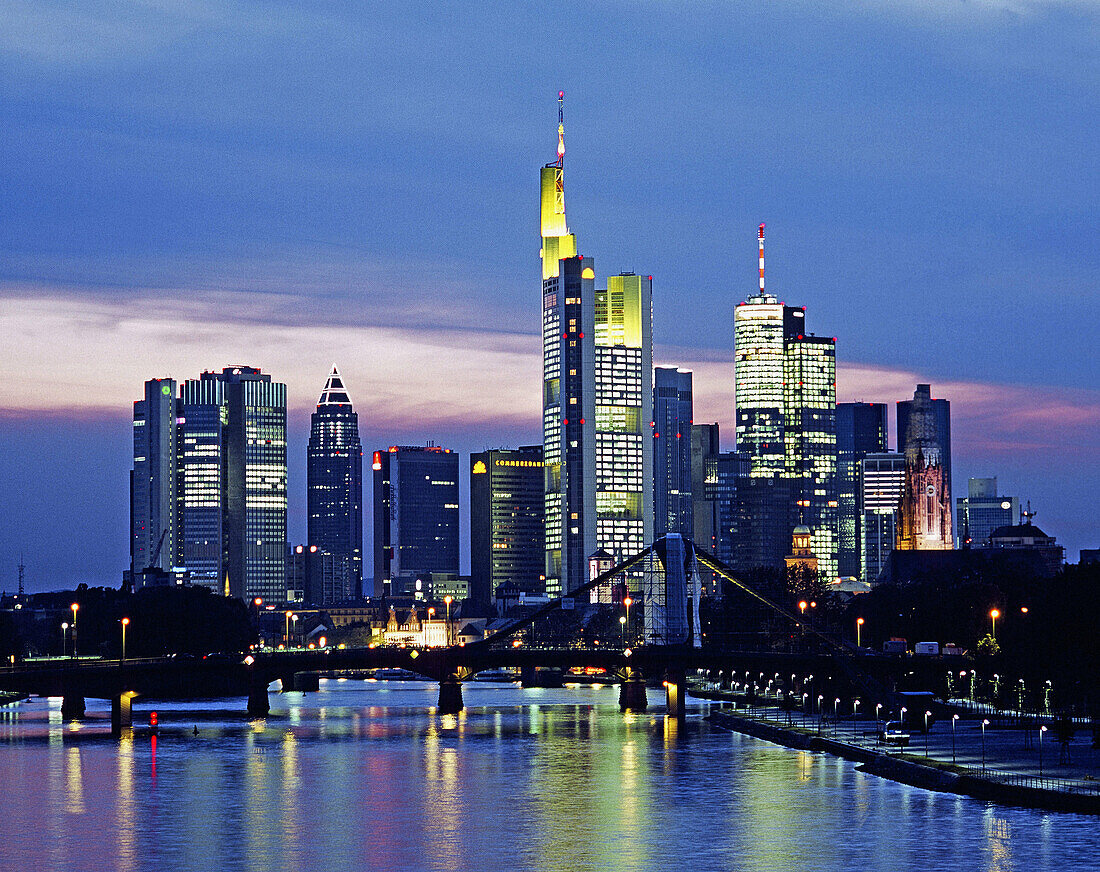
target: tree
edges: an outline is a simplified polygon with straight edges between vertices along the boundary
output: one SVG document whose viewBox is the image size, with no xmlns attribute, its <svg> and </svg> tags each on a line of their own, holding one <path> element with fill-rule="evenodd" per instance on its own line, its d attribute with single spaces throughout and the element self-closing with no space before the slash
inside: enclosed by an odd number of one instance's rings
<svg viewBox="0 0 1100 872">
<path fill-rule="evenodd" d="M 990 634 L 987 634 L 979 639 L 977 645 L 977 656 L 982 657 L 997 657 L 1001 652 L 1000 646 L 995 637 Z"/>
</svg>

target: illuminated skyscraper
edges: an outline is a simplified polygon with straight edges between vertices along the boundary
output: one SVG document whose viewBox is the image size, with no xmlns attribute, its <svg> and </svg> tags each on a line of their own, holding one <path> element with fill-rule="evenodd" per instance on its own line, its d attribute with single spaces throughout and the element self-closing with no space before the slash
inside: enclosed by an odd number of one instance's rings
<svg viewBox="0 0 1100 872">
<path fill-rule="evenodd" d="M 449 449 L 430 446 L 394 446 L 372 453 L 374 530 L 374 595 L 414 596 L 422 599 L 429 593 L 431 572 L 459 574 L 459 455 Z"/>
<path fill-rule="evenodd" d="M 694 537 L 692 462 L 692 373 L 673 367 L 655 367 L 654 372 L 653 408 L 654 434 L 654 538 L 658 539 L 669 533 L 679 533 L 689 538 Z"/>
<path fill-rule="evenodd" d="M 959 544 L 963 547 L 988 547 L 993 530 L 1003 526 L 1011 526 L 1020 519 L 1020 505 L 1017 497 L 998 495 L 997 478 L 968 478 L 968 496 L 956 499 L 957 526 L 959 533 Z"/>
<path fill-rule="evenodd" d="M 796 522 L 811 527 L 811 543 L 821 574 L 829 579 L 837 575 L 835 338 L 818 337 L 805 331 L 805 309 L 784 304 L 764 290 L 763 225 L 759 225 L 760 289 L 735 309 L 735 380 L 737 448 L 751 457 L 753 477 L 781 476 L 790 482 L 792 496 L 799 510 Z M 779 536 L 787 548 L 791 540 L 790 527 Z"/>
<path fill-rule="evenodd" d="M 608 278 L 607 290 L 596 291 L 593 259 L 576 254 L 576 237 L 568 231 L 565 216 L 563 161 L 565 151 L 561 101 L 564 95 L 559 92 L 559 136 L 557 160 L 541 170 L 542 299 L 544 372 L 543 377 L 543 437 L 545 472 L 545 589 L 551 596 L 570 591 L 587 582 L 587 558 L 600 547 L 620 558 L 637 552 L 652 540 L 651 492 L 652 448 L 649 427 L 652 416 L 652 337 L 651 278 L 626 273 Z"/>
<path fill-rule="evenodd" d="M 860 576 L 862 559 L 861 518 L 859 507 L 859 483 L 860 463 L 867 454 L 885 452 L 887 448 L 887 404 L 857 402 L 837 404 L 837 488 L 838 510 L 838 572 L 841 577 Z"/>
<path fill-rule="evenodd" d="M 898 511 L 904 486 L 905 470 L 905 456 L 898 453 L 879 452 L 866 454 L 860 462 L 860 537 L 862 544 L 862 558 L 860 574 L 863 581 L 870 584 L 875 583 L 886 564 L 895 545 Z"/>
<path fill-rule="evenodd" d="M 156 569 L 168 572 L 179 563 L 180 530 L 178 514 L 177 461 L 176 383 L 172 378 L 147 380 L 144 387 L 144 399 L 133 403 L 133 470 L 131 474 L 131 576 L 136 586 L 141 584 L 143 569 Z"/>
<path fill-rule="evenodd" d="M 334 365 L 312 416 L 307 458 L 307 515 L 308 545 L 334 556 L 333 566 L 348 571 L 347 582 L 338 584 L 336 589 L 347 589 L 357 596 L 362 593 L 362 561 L 363 555 L 362 526 L 362 453 L 357 416 L 339 373 Z"/>
<path fill-rule="evenodd" d="M 908 407 L 904 442 L 899 435 L 899 443 L 905 446 L 905 477 L 899 517 L 896 546 L 898 550 L 949 550 L 953 548 L 950 495 L 944 452 L 939 431 L 937 411 L 933 405 L 929 384 L 919 384 Z"/>
<path fill-rule="evenodd" d="M 254 367 L 226 367 L 221 373 L 205 372 L 199 378 L 186 381 L 180 388 L 178 444 L 179 507 L 182 520 L 182 559 L 193 584 L 203 584 L 216 591 L 244 599 L 260 597 L 269 602 L 283 602 L 286 594 L 285 560 L 287 508 L 286 421 L 286 387 Z"/>
</svg>

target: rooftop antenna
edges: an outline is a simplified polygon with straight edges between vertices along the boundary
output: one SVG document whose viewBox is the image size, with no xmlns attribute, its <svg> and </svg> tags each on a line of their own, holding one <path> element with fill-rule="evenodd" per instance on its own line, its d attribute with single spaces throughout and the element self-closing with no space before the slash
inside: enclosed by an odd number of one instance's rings
<svg viewBox="0 0 1100 872">
<path fill-rule="evenodd" d="M 563 107 L 564 95 L 564 90 L 559 90 L 559 126 L 558 130 L 559 136 L 559 142 L 557 148 L 557 165 L 559 168 L 563 167 L 563 159 L 565 151 L 564 138 Z"/>
<path fill-rule="evenodd" d="M 22 553 L 20 555 L 20 561 L 18 567 L 18 594 L 21 598 L 24 594 L 25 566 Z"/>
<path fill-rule="evenodd" d="M 760 296 L 763 296 L 765 291 L 765 270 L 764 247 L 765 236 L 764 235 L 765 223 L 759 225 L 758 239 L 759 247 L 759 290 Z"/>
<path fill-rule="evenodd" d="M 1021 510 L 1021 521 L 1023 525 L 1030 526 L 1032 522 L 1032 518 L 1036 516 L 1037 512 L 1031 511 L 1030 500 L 1028 500 L 1026 510 Z"/>
</svg>

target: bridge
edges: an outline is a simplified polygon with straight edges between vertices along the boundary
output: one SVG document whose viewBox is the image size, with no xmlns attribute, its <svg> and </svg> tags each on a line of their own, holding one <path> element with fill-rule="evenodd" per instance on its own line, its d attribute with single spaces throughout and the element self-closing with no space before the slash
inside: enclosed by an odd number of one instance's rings
<svg viewBox="0 0 1100 872">
<path fill-rule="evenodd" d="M 61 696 L 63 717 L 83 718 L 85 697 L 112 700 L 112 729 L 117 732 L 131 725 L 131 701 L 137 697 L 200 698 L 247 696 L 247 714 L 261 718 L 269 713 L 269 686 L 278 679 L 283 689 L 316 689 L 318 674 L 397 667 L 439 682 L 439 710 L 447 714 L 463 709 L 462 684 L 485 670 L 508 667 L 531 673 L 538 668 L 568 670 L 579 666 L 605 669 L 620 685 L 620 707 L 625 710 L 646 710 L 646 682 L 662 682 L 669 716 L 683 717 L 687 675 L 702 670 L 725 685 L 744 672 L 746 687 L 754 675 L 786 690 L 788 696 L 830 697 L 840 693 L 891 706 L 898 683 L 907 679 L 921 689 L 940 689 L 947 669 L 938 659 L 909 660 L 867 653 L 839 641 L 807 623 L 802 617 L 746 585 L 723 563 L 680 536 L 668 536 L 537 611 L 478 642 L 441 648 L 373 647 L 253 652 L 248 655 L 214 655 L 201 659 L 180 657 L 116 660 L 55 659 L 18 664 L 0 671 L 0 689 L 42 696 Z M 641 575 L 645 625 L 640 644 L 615 646 L 534 646 L 522 636 L 553 615 L 574 609 L 579 598 L 600 598 L 627 573 L 636 582 Z M 740 650 L 703 644 L 699 626 L 700 566 L 715 573 L 789 623 L 800 650 Z"/>
</svg>

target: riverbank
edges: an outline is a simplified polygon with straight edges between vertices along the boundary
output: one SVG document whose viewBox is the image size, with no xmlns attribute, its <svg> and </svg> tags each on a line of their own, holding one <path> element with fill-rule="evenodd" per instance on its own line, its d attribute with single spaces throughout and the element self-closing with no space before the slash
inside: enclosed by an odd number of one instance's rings
<svg viewBox="0 0 1100 872">
<path fill-rule="evenodd" d="M 781 745 L 801 750 L 827 753 L 858 763 L 857 770 L 894 781 L 929 790 L 952 793 L 1001 804 L 1100 816 L 1100 785 L 1091 792 L 1047 788 L 1030 784 L 1035 779 L 989 771 L 984 776 L 964 767 L 900 752 L 883 750 L 825 735 L 807 729 L 775 723 L 723 709 L 712 713 L 711 720 L 715 725 Z"/>
</svg>

